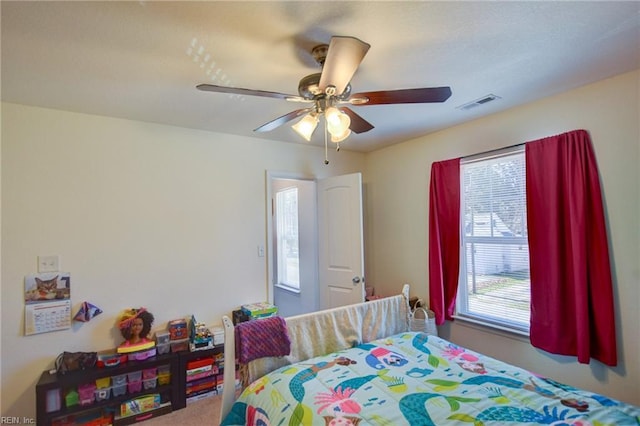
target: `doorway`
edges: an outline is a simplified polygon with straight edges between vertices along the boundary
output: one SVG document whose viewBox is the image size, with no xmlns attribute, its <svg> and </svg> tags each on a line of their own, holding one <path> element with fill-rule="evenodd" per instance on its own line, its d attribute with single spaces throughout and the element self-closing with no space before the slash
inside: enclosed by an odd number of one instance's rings
<svg viewBox="0 0 640 426">
<path fill-rule="evenodd" d="M 273 303 L 279 308 L 279 315 L 286 317 L 319 310 L 319 291 L 317 261 L 318 257 L 316 191 L 316 182 L 312 179 L 288 176 L 280 174 L 271 176 L 268 180 L 270 206 L 269 231 L 269 243 L 268 270 L 270 286 L 273 290 Z"/>
<path fill-rule="evenodd" d="M 316 180 L 312 177 L 267 171 L 267 270 L 269 298 L 278 308 L 281 316 L 286 317 L 364 301 L 364 263 L 362 209 L 362 178 L 360 172 Z"/>
</svg>

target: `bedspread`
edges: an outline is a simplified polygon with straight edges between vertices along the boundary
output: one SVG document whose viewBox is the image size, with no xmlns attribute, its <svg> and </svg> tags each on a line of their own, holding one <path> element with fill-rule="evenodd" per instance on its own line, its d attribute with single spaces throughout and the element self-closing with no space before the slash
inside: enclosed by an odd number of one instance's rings
<svg viewBox="0 0 640 426">
<path fill-rule="evenodd" d="M 620 426 L 640 424 L 640 408 L 596 394 L 562 384 L 455 345 L 443 339 L 421 333 L 407 332 L 280 368 L 252 383 L 234 404 L 222 425 L 416 425 L 421 426 L 454 424 L 479 426 L 527 424 L 593 426 Z"/>
</svg>

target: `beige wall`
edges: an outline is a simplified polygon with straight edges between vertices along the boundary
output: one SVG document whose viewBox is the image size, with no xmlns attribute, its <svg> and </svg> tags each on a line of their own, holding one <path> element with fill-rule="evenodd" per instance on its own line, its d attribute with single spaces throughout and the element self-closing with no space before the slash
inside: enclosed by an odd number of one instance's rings
<svg viewBox="0 0 640 426">
<path fill-rule="evenodd" d="M 266 299 L 266 257 L 258 257 L 257 245 L 266 246 L 265 195 L 265 170 L 274 170 L 323 177 L 363 170 L 364 155 L 344 150 L 330 153 L 331 164 L 325 167 L 323 149 L 302 145 L 265 141 L 152 124 L 8 104 L 2 104 L 2 352 L 1 415 L 6 416 L 35 416 L 35 385 L 42 370 L 50 368 L 55 357 L 62 351 L 101 350 L 113 348 L 122 341 L 114 325 L 123 308 L 145 306 L 156 316 L 156 328 L 165 328 L 167 321 L 192 315 L 208 324 L 219 323 L 222 315 L 242 304 Z M 103 308 L 104 313 L 91 322 L 74 324 L 70 330 L 23 337 L 24 319 L 23 287 L 24 275 L 36 273 L 38 255 L 59 254 L 63 271 L 71 272 L 73 314 L 84 300 Z"/>
<path fill-rule="evenodd" d="M 435 161 L 464 156 L 581 128 L 591 133 L 601 175 L 609 232 L 615 292 L 619 364 L 616 368 L 608 368 L 595 360 L 588 365 L 579 365 L 573 357 L 553 356 L 533 348 L 527 340 L 489 332 L 481 328 L 466 326 L 460 321 L 441 327 L 440 335 L 473 349 L 568 383 L 640 405 L 640 309 L 640 224 L 640 175 L 639 84 L 640 72 L 636 71 L 452 128 L 370 154 L 367 158 L 367 173 L 365 178 L 367 223 L 365 234 L 367 238 L 367 275 L 369 284 L 388 294 L 397 293 L 397 282 L 404 281 L 412 283 L 412 294 L 428 299 L 427 261 L 428 257 L 428 189 L 431 164 Z"/>
</svg>

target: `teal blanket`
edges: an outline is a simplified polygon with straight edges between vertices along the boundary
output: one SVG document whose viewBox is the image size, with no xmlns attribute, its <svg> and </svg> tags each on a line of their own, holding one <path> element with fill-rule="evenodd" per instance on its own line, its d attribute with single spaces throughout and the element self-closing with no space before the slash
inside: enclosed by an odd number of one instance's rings
<svg viewBox="0 0 640 426">
<path fill-rule="evenodd" d="M 640 425 L 640 408 L 568 386 L 460 347 L 440 338 L 420 333 L 407 332 L 278 369 L 252 383 L 235 403 L 222 425 L 380 425 L 468 425 L 473 426 L 538 424 L 542 425 L 611 426 Z"/>
</svg>

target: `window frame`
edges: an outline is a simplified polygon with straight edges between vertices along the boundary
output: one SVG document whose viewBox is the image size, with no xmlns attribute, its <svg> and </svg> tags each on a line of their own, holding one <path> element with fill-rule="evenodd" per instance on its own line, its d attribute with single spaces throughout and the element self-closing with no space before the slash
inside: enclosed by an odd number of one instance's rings
<svg viewBox="0 0 640 426">
<path fill-rule="evenodd" d="M 468 308 L 469 304 L 467 254 L 467 244 L 496 244 L 495 236 L 466 236 L 465 206 L 467 201 L 465 192 L 464 165 L 488 161 L 516 154 L 522 155 L 524 162 L 525 149 L 523 144 L 511 147 L 489 152 L 482 153 L 461 159 L 460 164 L 460 258 L 458 286 L 454 318 L 476 324 L 524 336 L 529 336 L 529 323 L 525 324 L 521 321 L 512 321 L 503 316 L 498 319 L 494 316 L 489 316 L 476 312 L 469 312 Z M 526 246 L 528 252 L 528 233 L 522 236 L 500 236 L 500 245 L 515 245 Z M 525 230 L 526 228 L 526 195 L 525 193 L 524 204 Z M 526 180 L 526 168 L 521 176 Z M 495 214 L 492 210 L 490 219 Z M 531 283 L 529 278 L 529 292 Z M 527 253 L 527 262 L 530 257 Z"/>
</svg>

